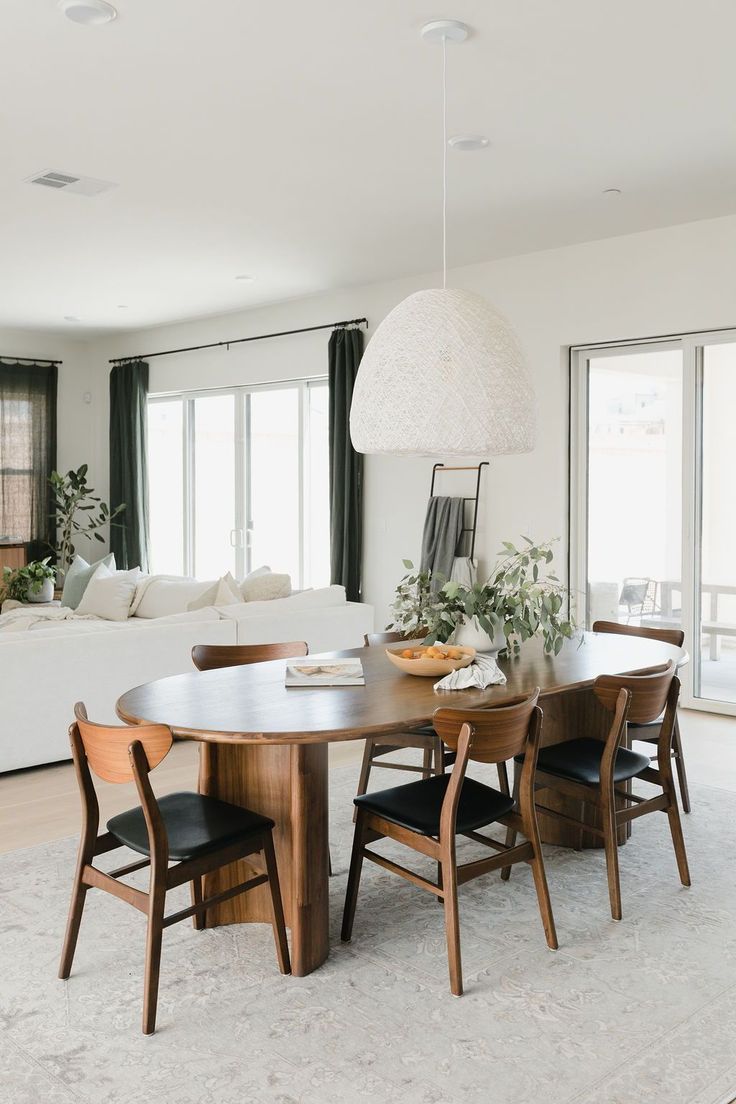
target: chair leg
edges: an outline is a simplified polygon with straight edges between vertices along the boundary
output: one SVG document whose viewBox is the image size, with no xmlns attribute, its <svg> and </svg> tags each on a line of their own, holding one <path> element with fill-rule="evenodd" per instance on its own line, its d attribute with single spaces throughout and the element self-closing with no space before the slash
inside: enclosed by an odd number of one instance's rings
<svg viewBox="0 0 736 1104">
<path fill-rule="evenodd" d="M 163 880 L 159 883 L 152 872 L 152 883 L 149 893 L 149 903 L 144 982 L 143 1033 L 147 1035 L 154 1033 L 155 1029 L 159 980 L 164 908 L 166 892 Z"/>
<path fill-rule="evenodd" d="M 263 836 L 263 851 L 270 893 L 272 916 L 272 925 L 279 969 L 282 974 L 291 974 L 291 967 L 278 872 L 272 835 L 270 831 Z"/>
<path fill-rule="evenodd" d="M 500 791 L 506 795 L 510 795 L 511 791 L 509 787 L 509 783 L 507 765 L 505 761 L 501 761 L 497 763 L 497 771 Z"/>
<path fill-rule="evenodd" d="M 360 796 L 366 794 L 373 760 L 374 742 L 372 738 L 368 737 L 365 740 L 364 749 L 357 789 L 356 796 Z M 357 809 L 354 809 L 353 817 L 353 821 L 357 823 Z"/>
<path fill-rule="evenodd" d="M 602 827 L 604 834 L 604 845 L 606 861 L 609 896 L 612 918 L 617 921 L 622 920 L 622 913 L 619 868 L 618 858 L 617 825 L 615 813 L 615 798 L 612 787 L 602 785 L 600 790 Z"/>
<path fill-rule="evenodd" d="M 356 808 L 357 816 L 347 885 L 341 933 L 341 940 L 348 943 L 351 939 L 363 861 L 364 831 L 365 816 Z"/>
<path fill-rule="evenodd" d="M 444 752 L 444 744 L 440 737 L 436 737 L 433 743 L 434 769 L 434 774 L 437 776 L 445 773 Z"/>
<path fill-rule="evenodd" d="M 462 995 L 463 988 L 457 888 L 457 875 L 456 864 L 452 858 L 443 858 L 442 863 L 442 879 L 448 961 L 450 980 L 450 988 L 453 995 L 458 996 Z"/>
<path fill-rule="evenodd" d="M 519 797 L 521 774 L 521 764 L 514 764 L 514 772 L 513 795 L 518 812 Z M 508 848 L 515 846 L 517 836 L 517 832 L 512 828 L 507 828 L 505 844 Z M 505 881 L 509 880 L 511 872 L 511 865 L 501 869 L 501 879 Z"/>
<path fill-rule="evenodd" d="M 428 743 L 423 751 L 422 762 L 422 769 L 421 776 L 422 780 L 426 780 L 430 778 L 434 772 L 433 767 L 434 750 L 432 745 Z"/>
<path fill-rule="evenodd" d="M 87 892 L 90 887 L 82 883 L 80 869 L 75 875 L 65 936 L 59 970 L 59 978 L 67 979 L 70 975 L 78 937 Z"/>
<path fill-rule="evenodd" d="M 525 836 L 532 845 L 534 852 L 534 857 L 530 863 L 536 890 L 542 922 L 548 946 L 554 950 L 558 949 L 558 942 L 555 924 L 549 892 L 535 808 L 532 804 L 532 808 L 521 810 Z"/>
<path fill-rule="evenodd" d="M 681 736 L 679 724 L 679 719 L 676 715 L 675 720 L 673 738 L 673 748 L 683 810 L 688 815 L 691 811 L 691 807 L 687 777 L 682 749 Z"/>
<path fill-rule="evenodd" d="M 663 791 L 668 799 L 668 806 L 666 810 L 681 883 L 686 886 L 691 885 L 688 863 L 672 773 L 672 763 L 671 759 L 664 763 L 659 762 L 659 770 Z"/>
<path fill-rule="evenodd" d="M 203 899 L 202 886 L 202 878 L 199 875 L 190 882 L 191 898 L 192 905 L 201 904 Z M 203 930 L 206 926 L 206 910 L 198 913 L 193 914 L 192 919 L 193 927 L 197 930 Z"/>
</svg>

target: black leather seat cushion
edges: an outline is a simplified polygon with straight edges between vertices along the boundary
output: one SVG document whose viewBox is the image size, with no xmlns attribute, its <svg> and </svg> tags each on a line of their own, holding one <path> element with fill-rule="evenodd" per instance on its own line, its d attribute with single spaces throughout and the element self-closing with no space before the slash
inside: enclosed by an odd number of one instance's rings
<svg viewBox="0 0 736 1104">
<path fill-rule="evenodd" d="M 547 747 L 540 750 L 538 758 L 538 770 L 560 777 L 590 785 L 598 785 L 600 781 L 600 766 L 605 744 L 600 741 L 590 738 L 580 738 Z M 622 782 L 634 777 L 650 766 L 650 760 L 648 756 L 619 747 L 614 768 L 614 782 Z M 516 761 L 520 762 L 523 757 L 517 757 Z"/>
<path fill-rule="evenodd" d="M 273 821 L 247 809 L 192 792 L 179 792 L 159 798 L 158 804 L 168 835 L 170 859 L 177 861 L 189 860 L 247 837 L 257 831 L 274 827 Z M 148 834 L 142 809 L 138 807 L 112 817 L 107 823 L 107 830 L 122 843 L 137 852 L 146 855 L 150 854 Z"/>
<path fill-rule="evenodd" d="M 400 826 L 424 835 L 438 836 L 441 809 L 451 775 L 445 774 L 412 783 L 360 796 L 354 799 L 354 804 Z M 457 831 L 461 833 L 477 829 L 493 822 L 512 810 L 514 806 L 514 799 L 473 779 L 465 778 L 461 792 L 457 816 Z"/>
</svg>

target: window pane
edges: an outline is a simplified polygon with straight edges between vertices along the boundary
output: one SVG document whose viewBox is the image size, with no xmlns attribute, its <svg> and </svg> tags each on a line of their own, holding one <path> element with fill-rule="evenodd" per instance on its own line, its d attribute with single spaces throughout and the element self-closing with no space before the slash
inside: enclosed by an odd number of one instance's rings
<svg viewBox="0 0 736 1104">
<path fill-rule="evenodd" d="M 706 346 L 703 352 L 702 432 L 702 508 L 700 601 L 695 603 L 701 612 L 701 642 L 699 670 L 696 674 L 696 696 L 723 701 L 736 701 L 736 515 L 733 509 L 733 472 L 736 465 L 736 444 L 733 427 L 733 414 L 736 409 L 736 343 Z"/>
<path fill-rule="evenodd" d="M 235 396 L 230 394 L 196 398 L 193 403 L 194 437 L 194 575 L 201 579 L 216 579 L 228 571 L 236 572 L 235 549 L 231 541 L 231 534 L 236 525 L 235 514 Z"/>
<path fill-rule="evenodd" d="M 588 541 L 588 627 L 597 619 L 678 627 L 681 621 L 682 418 L 682 353 L 678 350 L 657 350 L 591 358 L 589 364 Z"/>
<path fill-rule="evenodd" d="M 250 461 L 250 514 L 251 568 L 267 564 L 275 572 L 290 573 L 294 587 L 300 587 L 299 512 L 299 396 L 296 387 L 253 392 L 250 396 L 250 426 L 251 438 Z"/>
<path fill-rule="evenodd" d="M 305 586 L 318 587 L 330 585 L 330 548 L 329 457 L 328 384 L 309 385 L 308 392 L 308 434 L 306 466 L 305 513 Z"/>
<path fill-rule="evenodd" d="M 183 402 L 177 399 L 169 401 L 155 401 L 148 404 L 148 464 L 151 573 L 184 574 L 183 467 Z"/>
</svg>

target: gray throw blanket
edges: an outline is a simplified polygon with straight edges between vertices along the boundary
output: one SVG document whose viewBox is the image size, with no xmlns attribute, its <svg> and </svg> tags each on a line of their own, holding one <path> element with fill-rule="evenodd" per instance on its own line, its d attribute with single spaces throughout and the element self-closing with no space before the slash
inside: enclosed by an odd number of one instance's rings
<svg viewBox="0 0 736 1104">
<path fill-rule="evenodd" d="M 434 496 L 429 499 L 424 526 L 421 557 L 421 570 L 441 575 L 445 581 L 450 577 L 463 526 L 464 510 L 464 500 L 460 498 Z M 439 589 L 441 581 L 437 580 L 432 589 Z"/>
</svg>

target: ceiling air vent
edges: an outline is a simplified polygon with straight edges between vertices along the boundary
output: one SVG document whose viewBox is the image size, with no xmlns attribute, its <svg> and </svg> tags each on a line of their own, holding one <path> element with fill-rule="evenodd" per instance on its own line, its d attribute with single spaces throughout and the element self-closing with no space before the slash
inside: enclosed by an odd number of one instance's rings
<svg viewBox="0 0 736 1104">
<path fill-rule="evenodd" d="M 71 193 L 88 196 L 94 196 L 115 187 L 115 183 L 91 178 L 81 177 L 56 171 L 49 170 L 26 178 L 26 182 L 54 189 L 67 191 Z"/>
</svg>

